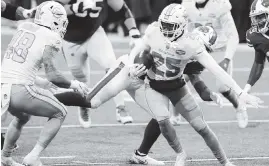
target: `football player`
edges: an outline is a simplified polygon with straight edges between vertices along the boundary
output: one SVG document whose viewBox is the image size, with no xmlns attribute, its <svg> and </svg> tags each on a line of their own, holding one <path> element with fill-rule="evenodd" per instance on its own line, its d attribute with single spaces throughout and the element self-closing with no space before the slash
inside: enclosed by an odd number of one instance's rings
<svg viewBox="0 0 269 166">
<path fill-rule="evenodd" d="M 266 59 L 266 57 L 269 62 L 269 0 L 256 0 L 252 3 L 251 8 L 250 16 L 252 24 L 252 27 L 248 30 L 246 35 L 247 43 L 250 47 L 254 47 L 255 53 L 255 58 L 249 77 L 244 89 L 247 93 L 250 91 L 252 86 L 257 82 L 262 74 L 264 67 Z"/>
<path fill-rule="evenodd" d="M 188 29 L 192 31 L 195 28 L 199 26 L 204 25 L 212 26 L 216 31 L 218 35 L 218 38 L 216 42 L 212 47 L 214 51 L 212 55 L 223 53 L 225 58 L 218 64 L 232 76 L 233 63 L 232 60 L 236 50 L 239 40 L 238 33 L 233 19 L 231 13 L 231 5 L 229 0 L 182 0 L 182 4 L 186 9 L 187 13 L 189 17 Z M 220 93 L 232 103 L 236 111 L 236 117 L 238 121 L 238 126 L 241 128 L 245 128 L 248 123 L 248 116 L 245 108 L 240 105 L 238 101 L 236 94 L 228 87 L 223 84 L 217 80 L 216 84 L 218 89 Z M 177 122 L 172 119 L 177 119 L 174 117 L 172 117 L 171 120 Z"/>
<path fill-rule="evenodd" d="M 21 133 L 23 127 L 29 120 L 31 115 L 45 117 L 49 118 L 42 131 L 36 144 L 31 152 L 24 158 L 23 163 L 26 165 L 42 165 L 39 158 L 40 154 L 49 144 L 58 132 L 66 116 L 66 107 L 55 98 L 51 92 L 40 88 L 34 85 L 34 83 L 37 73 L 44 63 L 45 72 L 49 80 L 60 87 L 73 89 L 79 92 L 82 96 L 89 92 L 85 84 L 75 80 L 71 81 L 65 78 L 55 67 L 53 59 L 60 54 L 62 39 L 65 33 L 68 22 L 66 12 L 62 5 L 52 1 L 48 1 L 38 6 L 34 21 L 34 23 L 30 22 L 27 22 L 20 24 L 16 33 L 9 44 L 4 56 L 1 69 L 1 112 L 2 114 L 9 111 L 14 117 L 8 128 L 1 156 L 1 164 L 5 166 L 13 166 L 22 165 L 15 162 L 11 156 L 12 150 Z"/>
<path fill-rule="evenodd" d="M 213 59 L 205 50 L 204 45 L 197 34 L 188 33 L 185 28 L 187 23 L 187 16 L 184 8 L 180 5 L 172 4 L 165 8 L 159 18 L 159 22 L 155 22 L 148 27 L 141 43 L 135 46 L 130 54 L 129 63 L 132 64 L 134 60 L 146 54 L 138 54 L 143 51 L 150 52 L 151 57 L 144 57 L 149 62 L 143 67 L 139 65 L 134 67 L 136 70 L 123 70 L 124 75 L 130 75 L 129 79 L 124 77 L 124 80 L 113 79 L 99 92 L 92 98 L 88 96 L 88 101 L 84 102 L 86 107 L 93 107 L 107 100 L 107 96 L 112 95 L 106 90 L 107 95 L 100 95 L 106 86 L 119 87 L 127 87 L 127 91 L 139 105 L 150 113 L 153 118 L 157 120 L 161 132 L 178 155 L 176 161 L 176 165 L 184 165 L 186 157 L 186 155 L 181 146 L 174 129 L 169 120 L 169 115 L 168 106 L 170 99 L 175 107 L 191 125 L 204 139 L 215 155 L 218 160 L 224 165 L 232 165 L 226 157 L 215 135 L 204 121 L 201 110 L 190 93 L 183 78 L 183 70 L 190 59 L 195 59 L 208 69 L 228 86 L 234 89 L 241 99 L 244 104 L 248 103 L 258 108 L 260 100 L 255 97 L 243 92 L 242 90 L 227 73 L 219 67 Z M 147 79 L 149 79 L 149 84 L 141 84 L 141 80 L 135 78 L 138 73 L 144 73 L 145 66 L 150 69 L 147 73 Z M 81 99 L 77 100 L 73 96 L 69 103 L 76 102 L 82 101 Z M 62 97 L 67 98 L 65 93 Z M 137 84 L 138 88 L 134 88 Z M 135 86 L 128 86 L 132 84 Z"/>
<path fill-rule="evenodd" d="M 171 101 L 175 108 L 203 138 L 215 156 L 222 165 L 232 165 L 227 158 L 217 138 L 213 132 L 205 122 L 201 110 L 187 88 L 183 76 L 184 69 L 189 60 L 195 59 L 211 72 L 228 87 L 232 88 L 242 101 L 244 104 L 249 103 L 258 108 L 259 99 L 244 92 L 236 83 L 214 60 L 207 52 L 204 47 L 199 41 L 199 36 L 186 31 L 186 27 L 188 19 L 185 8 L 180 5 L 172 4 L 163 9 L 158 21 L 151 24 L 147 29 L 143 38 L 143 41 L 133 49 L 130 54 L 130 61 L 140 52 L 144 50 L 150 51 L 154 59 L 154 63 L 147 73 L 147 77 L 149 80 L 149 86 L 144 87 L 144 94 L 146 97 L 146 103 L 150 110 L 152 117 L 157 120 L 161 132 L 171 146 L 177 154 L 176 165 L 181 166 L 185 164 L 186 154 L 182 148 L 172 125 L 169 120 L 169 113 L 168 109 L 169 105 L 169 101 Z"/>
<path fill-rule="evenodd" d="M 116 63 L 116 58 L 111 44 L 104 30 L 101 26 L 102 23 L 105 19 L 106 14 L 105 13 L 108 7 L 111 7 L 119 18 L 123 19 L 126 26 L 129 31 L 130 37 L 135 41 L 140 38 L 140 34 L 136 27 L 135 21 L 131 12 L 126 4 L 123 0 L 57 0 L 63 3 L 68 15 L 69 25 L 67 28 L 67 32 L 64 39 L 63 49 L 68 65 L 74 77 L 79 80 L 88 84 L 90 72 L 89 67 L 89 57 L 98 62 L 101 66 L 107 70 L 112 67 L 112 64 Z M 114 98 L 116 105 L 116 120 L 124 124 L 127 123 L 132 123 L 133 119 L 128 113 L 125 107 L 124 100 L 124 94 L 121 93 Z M 79 108 L 79 120 L 82 126 L 86 128 L 91 126 L 90 111 L 88 108 Z"/>
<path fill-rule="evenodd" d="M 30 10 L 22 8 L 23 7 L 14 6 L 1 0 L 1 14 L 2 14 L 1 16 L 10 20 L 22 20 L 34 17 L 35 9 L 36 8 L 34 8 Z"/>
</svg>

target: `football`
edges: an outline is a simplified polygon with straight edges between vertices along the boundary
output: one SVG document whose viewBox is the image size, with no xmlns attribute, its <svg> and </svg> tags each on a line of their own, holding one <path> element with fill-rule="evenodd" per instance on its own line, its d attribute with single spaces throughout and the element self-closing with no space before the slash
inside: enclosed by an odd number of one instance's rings
<svg viewBox="0 0 269 166">
<path fill-rule="evenodd" d="M 135 57 L 134 62 L 135 63 L 140 64 L 144 64 L 144 67 L 145 65 L 147 69 L 150 69 L 152 66 L 154 61 L 152 56 L 150 52 L 151 51 L 148 51 L 146 50 L 142 52 Z"/>
</svg>

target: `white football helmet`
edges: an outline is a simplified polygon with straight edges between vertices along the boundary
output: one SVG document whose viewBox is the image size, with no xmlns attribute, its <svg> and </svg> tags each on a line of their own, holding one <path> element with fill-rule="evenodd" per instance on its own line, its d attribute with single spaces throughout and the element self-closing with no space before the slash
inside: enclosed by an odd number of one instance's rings
<svg viewBox="0 0 269 166">
<path fill-rule="evenodd" d="M 217 33 L 212 27 L 208 26 L 202 26 L 195 28 L 193 31 L 193 33 L 198 35 L 199 36 L 199 40 L 201 40 L 204 44 L 207 49 L 207 51 L 212 52 L 212 45 L 214 45 L 217 39 Z"/>
<path fill-rule="evenodd" d="M 44 26 L 57 33 L 63 38 L 66 32 L 66 30 L 68 23 L 67 14 L 64 7 L 61 4 L 57 2 L 52 1 L 48 1 L 41 3 L 37 8 L 34 21 L 34 23 L 35 23 L 39 25 Z"/>
<path fill-rule="evenodd" d="M 254 0 L 251 6 L 250 15 L 249 15 L 251 19 L 252 25 L 253 27 L 257 28 L 257 31 L 261 33 L 266 33 L 269 29 L 269 0 Z"/>
<path fill-rule="evenodd" d="M 185 29 L 188 22 L 187 14 L 185 9 L 182 5 L 178 4 L 171 4 L 167 6 L 166 6 L 161 13 L 158 20 L 160 28 L 160 30 L 163 34 L 166 37 L 171 41 L 175 40 L 177 38 L 183 34 Z"/>
</svg>

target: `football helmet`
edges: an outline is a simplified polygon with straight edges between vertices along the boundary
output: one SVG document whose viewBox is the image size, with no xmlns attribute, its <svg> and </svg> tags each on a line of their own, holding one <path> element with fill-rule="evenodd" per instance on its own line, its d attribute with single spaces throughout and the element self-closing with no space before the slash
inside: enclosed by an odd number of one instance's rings
<svg viewBox="0 0 269 166">
<path fill-rule="evenodd" d="M 201 40 L 201 43 L 202 41 L 209 52 L 212 52 L 212 47 L 215 43 L 217 39 L 217 33 L 212 27 L 208 26 L 202 26 L 195 28 L 193 31 L 193 33 L 197 34 L 199 36 L 199 40 Z"/>
<path fill-rule="evenodd" d="M 35 23 L 39 25 L 44 26 L 57 33 L 63 38 L 66 32 L 66 30 L 68 23 L 67 14 L 64 7 L 61 4 L 57 2 L 51 1 L 48 1 L 41 3 L 37 8 L 34 20 L 34 24 Z"/>
<path fill-rule="evenodd" d="M 188 22 L 186 10 L 182 5 L 178 4 L 171 4 L 164 8 L 159 17 L 158 20 L 160 28 L 160 30 L 163 34 L 166 37 L 171 41 L 175 40 L 177 38 L 183 34 L 185 29 Z"/>
<path fill-rule="evenodd" d="M 251 19 L 252 26 L 256 28 L 258 32 L 262 33 L 266 33 L 269 29 L 269 0 L 254 0 L 251 6 L 250 15 L 249 15 Z"/>
<path fill-rule="evenodd" d="M 207 0 L 194 0 L 197 2 L 195 3 L 201 4 L 205 2 Z"/>
</svg>

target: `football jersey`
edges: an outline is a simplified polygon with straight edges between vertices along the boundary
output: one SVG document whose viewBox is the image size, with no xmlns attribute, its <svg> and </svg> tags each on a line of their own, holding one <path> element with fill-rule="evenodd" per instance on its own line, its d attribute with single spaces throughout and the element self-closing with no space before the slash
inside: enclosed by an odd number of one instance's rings
<svg viewBox="0 0 269 166">
<path fill-rule="evenodd" d="M 58 49 L 61 49 L 62 40 L 60 35 L 46 28 L 30 22 L 27 22 L 20 24 L 18 28 L 16 33 L 9 44 L 4 56 L 2 63 L 1 71 L 1 75 L 2 83 L 20 84 L 29 85 L 33 84 L 38 71 L 42 67 L 43 53 L 46 45 L 54 47 Z"/>
<path fill-rule="evenodd" d="M 269 52 L 269 32 L 266 33 L 268 34 L 262 34 L 257 32 L 255 28 L 252 28 L 247 31 L 246 36 L 247 43 L 250 47 L 254 47 L 255 51 L 256 51 L 264 55 L 265 57 L 266 55 L 266 53 Z"/>
<path fill-rule="evenodd" d="M 98 6 L 100 11 L 99 16 L 95 17 L 90 16 L 95 13 L 89 12 L 88 11 L 88 15 L 85 17 L 79 17 L 75 15 L 69 15 L 68 18 L 69 23 L 67 29 L 67 31 L 64 38 L 67 42 L 68 41 L 76 43 L 82 43 L 84 42 L 94 34 L 98 28 L 102 25 L 103 21 L 105 21 L 107 13 L 108 7 L 107 0 L 103 0 L 105 1 L 97 2 L 96 4 L 97 8 Z M 68 3 L 71 4 L 75 3 L 78 1 L 82 1 L 80 0 L 72 0 Z"/>
<path fill-rule="evenodd" d="M 204 51 L 205 49 L 204 45 L 198 40 L 198 36 L 191 33 L 185 33 L 175 41 L 171 42 L 165 37 L 163 35 L 159 27 L 158 22 L 155 22 L 148 26 L 145 32 L 145 41 L 148 46 L 150 46 L 150 52 L 153 57 L 154 61 L 152 68 L 150 68 L 147 74 L 150 79 L 157 80 L 173 80 L 178 78 L 182 76 L 185 67 L 188 62 L 196 55 Z"/>
<path fill-rule="evenodd" d="M 199 10 L 196 6 L 196 1 L 194 0 L 182 0 L 182 4 L 186 9 L 189 19 L 188 30 L 191 31 L 196 28 L 203 25 L 204 26 L 212 26 L 216 31 L 218 35 L 218 37 L 216 43 L 213 47 L 215 47 L 214 49 L 220 48 L 225 46 L 227 42 L 227 38 L 225 34 L 225 29 L 223 28 L 223 24 L 221 21 L 220 17 L 228 12 L 230 12 L 231 8 L 232 8 L 230 3 L 229 0 L 209 0 L 205 6 L 204 8 L 199 8 Z"/>
</svg>

